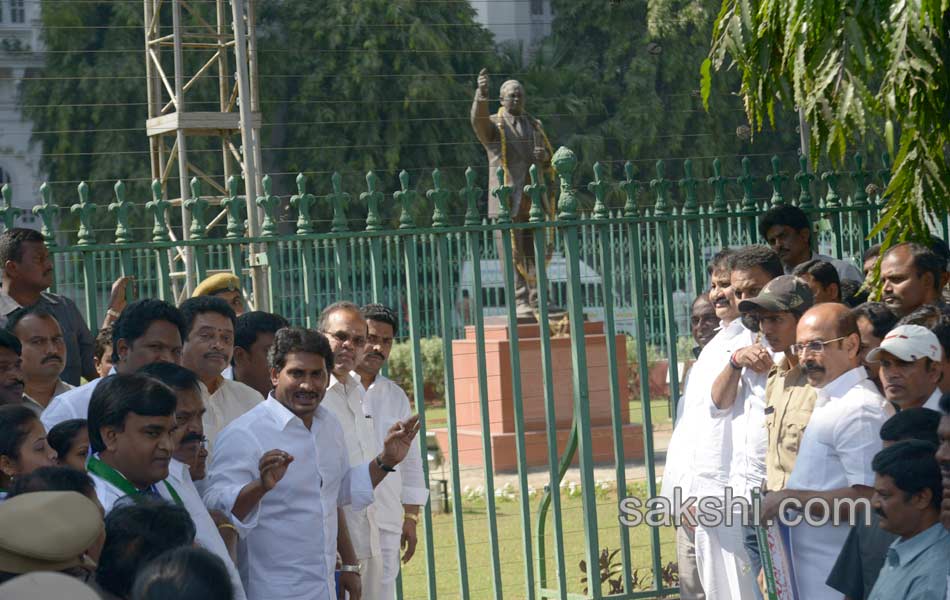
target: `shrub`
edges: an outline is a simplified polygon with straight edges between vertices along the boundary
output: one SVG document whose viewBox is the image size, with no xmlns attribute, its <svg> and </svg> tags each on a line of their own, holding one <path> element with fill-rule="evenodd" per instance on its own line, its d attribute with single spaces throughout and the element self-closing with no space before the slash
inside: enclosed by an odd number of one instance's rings
<svg viewBox="0 0 950 600">
<path fill-rule="evenodd" d="M 429 337 L 420 339 L 423 380 L 427 399 L 435 398 L 444 399 L 445 384 L 444 377 L 444 360 L 442 344 L 442 339 L 438 337 Z M 409 397 L 414 401 L 412 353 L 410 340 L 394 343 L 388 364 L 388 376 L 403 388 Z"/>
</svg>

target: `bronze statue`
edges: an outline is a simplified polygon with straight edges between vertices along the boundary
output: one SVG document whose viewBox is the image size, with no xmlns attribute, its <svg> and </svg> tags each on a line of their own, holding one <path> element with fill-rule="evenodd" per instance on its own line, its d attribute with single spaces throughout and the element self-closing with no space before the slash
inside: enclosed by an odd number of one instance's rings
<svg viewBox="0 0 950 600">
<path fill-rule="evenodd" d="M 495 115 L 489 112 L 489 80 L 487 70 L 482 69 L 478 77 L 478 84 L 470 114 L 472 127 L 486 151 L 489 163 L 489 217 L 498 215 L 498 200 L 491 192 L 502 184 L 496 180 L 495 173 L 500 166 L 504 169 L 505 183 L 513 188 L 510 203 L 511 217 L 514 222 L 528 222 L 531 202 L 523 193 L 524 186 L 530 182 L 529 171 L 531 165 L 537 165 L 539 173 L 550 172 L 553 151 L 539 121 L 524 111 L 525 95 L 523 86 L 517 80 L 509 80 L 503 83 L 500 89 L 501 106 Z M 496 244 L 511 243 L 515 265 L 515 296 L 518 319 L 534 320 L 537 306 L 536 258 L 533 245 L 533 233 L 529 230 L 513 230 L 510 237 L 496 233 Z M 546 195 L 542 198 L 544 213 L 553 217 L 553 209 Z M 503 252 L 499 244 L 499 258 Z"/>
</svg>

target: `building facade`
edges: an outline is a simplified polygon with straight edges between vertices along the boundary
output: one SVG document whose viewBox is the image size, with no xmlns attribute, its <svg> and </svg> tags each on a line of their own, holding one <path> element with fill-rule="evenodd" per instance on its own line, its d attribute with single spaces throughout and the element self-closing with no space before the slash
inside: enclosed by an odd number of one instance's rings
<svg viewBox="0 0 950 600">
<path fill-rule="evenodd" d="M 469 0 L 478 15 L 477 20 L 494 34 L 496 43 L 503 45 L 509 45 L 519 49 L 524 60 L 528 59 L 544 37 L 550 34 L 553 17 L 550 0 Z"/>
<path fill-rule="evenodd" d="M 0 185 L 9 184 L 13 192 L 14 205 L 25 210 L 17 220 L 20 226 L 39 227 L 39 222 L 29 209 L 39 202 L 39 187 L 44 179 L 40 164 L 42 153 L 41 145 L 32 141 L 33 126 L 23 115 L 19 104 L 20 84 L 24 77 L 39 70 L 42 65 L 41 4 L 35 0 L 0 0 Z"/>
</svg>

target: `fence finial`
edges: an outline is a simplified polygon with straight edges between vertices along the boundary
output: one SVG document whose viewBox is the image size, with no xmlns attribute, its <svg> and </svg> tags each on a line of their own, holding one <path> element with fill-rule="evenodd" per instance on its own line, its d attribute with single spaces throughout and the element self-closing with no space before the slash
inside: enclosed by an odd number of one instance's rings
<svg viewBox="0 0 950 600">
<path fill-rule="evenodd" d="M 650 187 L 656 191 L 656 201 L 654 209 L 655 214 L 659 216 L 666 215 L 671 212 L 671 205 L 668 196 L 668 192 L 671 182 L 665 178 L 665 161 L 661 160 L 656 161 L 656 168 L 657 178 L 650 181 Z"/>
<path fill-rule="evenodd" d="M 244 237 L 245 225 L 244 213 L 246 210 L 246 202 L 239 194 L 239 187 L 242 177 L 231 175 L 227 181 L 228 197 L 221 201 L 227 212 L 227 217 L 226 238 L 233 239 Z"/>
<path fill-rule="evenodd" d="M 108 210 L 116 215 L 115 242 L 121 244 L 132 242 L 131 227 L 129 223 L 130 213 L 133 203 L 126 198 L 126 190 L 124 182 L 119 179 L 114 186 L 114 191 L 116 198 L 116 202 L 109 204 Z"/>
<path fill-rule="evenodd" d="M 523 192 L 529 196 L 531 200 L 531 206 L 529 210 L 529 222 L 543 222 L 545 219 L 545 213 L 542 205 L 542 201 L 546 191 L 546 187 L 540 178 L 537 165 L 532 164 L 529 169 L 530 184 L 524 186 Z"/>
<path fill-rule="evenodd" d="M 146 209 L 153 217 L 154 223 L 152 233 L 152 242 L 163 242 L 169 240 L 166 212 L 171 203 L 163 198 L 163 187 L 160 179 L 154 179 L 151 185 L 153 200 L 146 203 Z"/>
<path fill-rule="evenodd" d="M 728 185 L 729 178 L 722 175 L 722 168 L 721 161 L 718 157 L 713 160 L 713 173 L 715 174 L 706 181 L 714 187 L 714 199 L 712 205 L 712 214 L 723 214 L 727 212 L 728 208 L 728 204 L 725 195 L 725 190 Z"/>
<path fill-rule="evenodd" d="M 822 174 L 821 178 L 826 184 L 828 189 L 825 198 L 825 208 L 836 208 L 840 206 L 840 197 L 837 191 L 837 186 L 839 174 L 834 171 L 827 171 Z"/>
<path fill-rule="evenodd" d="M 436 169 L 432 172 L 433 188 L 426 192 L 426 197 L 433 202 L 434 208 L 432 225 L 435 227 L 446 227 L 449 225 L 447 219 L 448 201 L 451 196 L 451 191 L 442 187 L 442 178 L 440 170 Z"/>
<path fill-rule="evenodd" d="M 399 175 L 401 189 L 394 193 L 394 198 L 401 204 L 401 211 L 399 225 L 399 229 L 411 229 L 415 227 L 415 223 L 411 214 L 410 209 L 413 202 L 419 200 L 419 195 L 415 190 L 410 187 L 410 178 L 409 174 L 406 170 L 402 170 Z"/>
<path fill-rule="evenodd" d="M 624 171 L 626 179 L 620 183 L 620 187 L 625 194 L 626 198 L 623 210 L 624 217 L 634 217 L 638 215 L 637 200 L 637 196 L 640 184 L 635 179 L 635 169 L 632 162 L 627 161 L 624 166 Z"/>
<path fill-rule="evenodd" d="M 868 197 L 866 189 L 870 173 L 864 167 L 864 157 L 862 153 L 858 152 L 854 155 L 855 170 L 850 173 L 855 186 L 853 198 L 853 206 L 864 209 L 868 203 L 867 201 Z"/>
<path fill-rule="evenodd" d="M 331 181 L 332 191 L 329 197 L 333 211 L 333 218 L 331 222 L 331 233 L 340 233 L 349 231 L 348 221 L 346 215 L 346 207 L 349 203 L 351 199 L 350 195 L 342 190 L 342 175 L 338 172 L 334 172 L 331 177 Z"/>
<path fill-rule="evenodd" d="M 368 209 L 366 223 L 366 231 L 378 231 L 382 229 L 382 222 L 379 213 L 379 207 L 383 197 L 383 193 L 377 190 L 378 180 L 376 175 L 372 170 L 366 173 L 367 191 L 360 194 L 360 199 L 367 204 Z"/>
<path fill-rule="evenodd" d="M 206 210 L 209 205 L 208 201 L 201 197 L 201 185 L 200 181 L 197 177 L 193 177 L 190 183 L 191 193 L 191 197 L 183 202 L 184 205 L 191 215 L 191 224 L 189 231 L 191 235 L 191 239 L 200 240 L 205 238 L 207 226 Z"/>
<path fill-rule="evenodd" d="M 262 208 L 264 212 L 264 218 L 261 225 L 261 234 L 264 236 L 276 236 L 278 232 L 278 224 L 279 218 L 278 213 L 280 206 L 280 198 L 272 193 L 272 180 L 269 173 L 262 178 L 262 183 L 264 195 L 256 198 L 256 204 Z"/>
<path fill-rule="evenodd" d="M 576 156 L 569 148 L 562 146 L 555 152 L 552 163 L 560 180 L 560 193 L 557 204 L 559 220 L 573 220 L 577 218 L 577 198 L 573 180 L 577 162 Z"/>
<path fill-rule="evenodd" d="M 498 223 L 511 223 L 510 204 L 510 198 L 513 191 L 513 187 L 505 184 L 504 167 L 499 167 L 496 171 L 496 175 L 498 186 L 491 193 L 498 201 L 498 213 L 496 218 Z"/>
<path fill-rule="evenodd" d="M 800 192 L 798 204 L 801 209 L 807 212 L 813 208 L 813 199 L 810 192 L 810 188 L 812 181 L 817 177 L 808 171 L 808 163 L 807 156 L 803 154 L 799 157 L 800 171 L 794 176 L 795 180 L 800 186 Z"/>
<path fill-rule="evenodd" d="M 756 203 L 753 194 L 753 189 L 755 178 L 750 171 L 751 160 L 745 156 L 741 161 L 742 173 L 737 179 L 738 183 L 743 187 L 743 196 L 741 201 L 740 210 L 744 212 L 751 212 L 756 210 Z"/>
<path fill-rule="evenodd" d="M 693 164 L 691 159 L 684 160 L 684 177 L 678 181 L 680 186 L 685 192 L 685 199 L 683 207 L 683 214 L 698 214 L 698 209 L 697 190 L 698 180 L 693 177 L 693 172 L 692 168 Z"/>
<path fill-rule="evenodd" d="M 20 209 L 13 206 L 12 199 L 12 187 L 6 182 L 0 189 L 3 199 L 3 205 L 0 209 L 2 213 L 2 219 L 7 230 L 12 229 L 15 225 L 16 218 L 23 212 Z"/>
<path fill-rule="evenodd" d="M 780 206 L 786 203 L 783 197 L 781 188 L 783 183 L 789 178 L 785 175 L 780 173 L 779 167 L 780 163 L 779 159 L 777 155 L 773 155 L 771 159 L 772 173 L 766 177 L 768 183 L 772 184 L 773 192 L 770 200 L 771 206 Z"/>
<path fill-rule="evenodd" d="M 475 170 L 468 166 L 465 173 L 466 186 L 459 191 L 459 195 L 466 202 L 466 210 L 464 224 L 467 226 L 478 226 L 481 222 L 481 218 L 478 211 L 478 200 L 482 197 L 483 190 L 475 184 L 476 176 Z"/>
<path fill-rule="evenodd" d="M 95 236 L 93 230 L 93 224 L 92 220 L 95 212 L 98 207 L 93 203 L 89 202 L 89 188 L 87 182 L 81 181 L 77 188 L 80 202 L 71 206 L 71 213 L 79 215 L 80 225 L 78 232 L 78 245 L 90 245 L 95 243 Z"/>
<path fill-rule="evenodd" d="M 610 184 L 606 180 L 604 176 L 604 167 L 600 162 L 596 162 L 593 167 L 595 181 L 588 183 L 588 190 L 595 195 L 595 204 L 593 213 L 594 219 L 607 219 L 608 213 L 605 200 L 610 188 Z"/>
<path fill-rule="evenodd" d="M 42 203 L 32 208 L 33 214 L 40 217 L 43 223 L 41 232 L 45 239 L 47 246 L 51 248 L 56 246 L 55 234 L 56 226 L 55 221 L 58 211 L 58 207 L 52 202 L 51 188 L 45 181 L 40 187 L 40 194 L 42 198 Z"/>
<path fill-rule="evenodd" d="M 311 210 L 315 205 L 317 200 L 315 195 L 306 192 L 307 178 L 303 173 L 298 173 L 296 178 L 297 190 L 298 193 L 290 198 L 290 205 L 298 211 L 298 217 L 296 222 L 297 228 L 296 233 L 299 235 L 305 235 L 313 233 Z"/>
</svg>

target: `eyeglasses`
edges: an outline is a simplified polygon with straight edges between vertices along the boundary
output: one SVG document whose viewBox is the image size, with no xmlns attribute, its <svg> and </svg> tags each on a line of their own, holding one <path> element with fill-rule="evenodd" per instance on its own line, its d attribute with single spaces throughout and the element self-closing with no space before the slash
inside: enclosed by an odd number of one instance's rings
<svg viewBox="0 0 950 600">
<path fill-rule="evenodd" d="M 349 342 L 354 346 L 361 347 L 366 344 L 366 337 L 362 336 L 353 336 L 343 331 L 338 331 L 334 332 L 324 332 L 328 335 L 333 337 L 341 344 L 345 344 Z"/>
<path fill-rule="evenodd" d="M 806 350 L 816 354 L 820 354 L 824 352 L 824 347 L 828 344 L 846 339 L 848 336 L 846 335 L 826 341 L 816 340 L 803 344 L 793 344 L 790 348 L 795 355 L 802 355 Z"/>
</svg>

